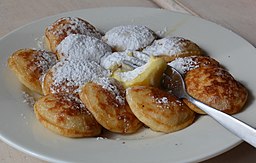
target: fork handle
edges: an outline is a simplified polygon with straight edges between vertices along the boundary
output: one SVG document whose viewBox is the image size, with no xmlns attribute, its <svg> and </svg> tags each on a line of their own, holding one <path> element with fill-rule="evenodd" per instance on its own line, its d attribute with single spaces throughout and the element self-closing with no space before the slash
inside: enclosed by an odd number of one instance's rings
<svg viewBox="0 0 256 163">
<path fill-rule="evenodd" d="M 242 139 L 256 148 L 256 130 L 245 123 L 227 114 L 209 106 L 201 102 L 190 96 L 188 96 L 187 99 L 194 104 L 213 118 L 223 126 L 234 134 Z"/>
</svg>

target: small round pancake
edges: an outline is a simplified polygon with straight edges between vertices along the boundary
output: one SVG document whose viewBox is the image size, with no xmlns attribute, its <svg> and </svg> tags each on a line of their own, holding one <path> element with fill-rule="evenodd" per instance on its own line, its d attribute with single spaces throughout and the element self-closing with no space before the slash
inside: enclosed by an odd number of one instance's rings
<svg viewBox="0 0 256 163">
<path fill-rule="evenodd" d="M 104 37 L 103 35 L 103 40 L 113 48 L 113 51 L 124 51 L 129 50 L 131 51 L 140 50 L 145 47 L 149 45 L 156 39 L 156 35 L 155 34 L 152 30 L 145 26 L 139 25 L 126 25 L 122 26 L 118 26 L 111 29 L 107 32 L 106 33 Z"/>
<path fill-rule="evenodd" d="M 100 39 L 88 35 L 74 34 L 70 34 L 63 40 L 60 43 L 56 48 L 57 52 L 58 59 L 71 59 L 78 58 L 88 60 L 92 60 L 100 64 L 100 60 L 108 53 L 112 53 L 112 48 Z"/>
<path fill-rule="evenodd" d="M 195 113 L 186 106 L 183 102 L 179 100 L 174 96 L 169 93 L 154 87 L 140 86 L 134 86 L 136 87 L 131 87 L 127 89 L 126 94 L 126 98 L 129 105 L 132 111 L 138 119 L 153 130 L 163 132 L 168 133 L 183 129 L 193 123 L 195 117 Z"/>
<path fill-rule="evenodd" d="M 34 110 L 36 117 L 45 127 L 54 132 L 60 135 L 68 137 L 83 137 L 96 136 L 100 134 L 102 128 L 97 122 L 91 113 L 87 109 L 84 105 L 79 98 L 71 94 L 50 94 L 43 97 L 36 102 L 34 106 Z"/>
<path fill-rule="evenodd" d="M 46 74 L 43 79 L 42 88 L 44 96 L 45 95 L 53 93 L 65 92 L 67 93 L 76 94 L 80 91 L 80 87 L 84 85 L 87 82 L 95 80 L 101 77 L 107 76 L 109 75 L 109 71 L 100 66 L 99 64 L 93 61 L 78 59 L 80 58 L 75 58 L 77 59 L 66 60 L 62 60 L 52 67 Z"/>
<path fill-rule="evenodd" d="M 165 62 L 169 62 L 173 60 L 178 57 L 182 57 L 199 55 L 203 55 L 203 52 L 197 44 L 187 39 L 180 37 L 168 37 L 157 40 L 155 40 L 151 45 L 146 47 L 142 52 L 152 56 L 158 56 L 162 57 L 167 61 Z"/>
<path fill-rule="evenodd" d="M 56 48 L 61 41 L 67 36 L 71 34 L 78 34 L 89 35 L 100 39 L 101 37 L 101 35 L 99 31 L 97 31 L 95 27 L 88 22 L 80 18 L 74 17 L 64 17 L 57 20 L 52 24 L 45 29 L 45 40 L 46 44 L 48 47 L 48 49 L 55 53 L 56 53 Z"/>
<path fill-rule="evenodd" d="M 219 62 L 212 58 L 207 56 L 191 56 L 187 57 L 180 57 L 176 58 L 172 61 L 168 63 L 168 65 L 174 68 L 180 73 L 183 75 L 185 75 L 188 71 L 201 67 L 207 66 L 220 67 L 220 66 Z"/>
<path fill-rule="evenodd" d="M 95 83 L 90 82 L 86 84 L 85 84 L 79 94 L 81 99 L 84 103 L 88 109 L 94 116 L 97 121 L 105 128 L 110 131 L 117 133 L 125 133 L 123 134 L 133 133 L 137 131 L 142 125 L 142 124 L 135 116 L 131 111 L 129 106 L 125 100 L 125 92 L 124 90 L 120 90 L 120 86 L 118 86 L 119 90 L 120 91 L 118 96 L 116 94 L 109 90 L 104 88 L 100 85 Z M 110 88 L 116 87 L 115 86 L 115 85 L 110 86 Z M 123 100 L 123 102 L 119 101 L 121 97 Z M 117 97 L 119 96 L 119 100 Z"/>
<path fill-rule="evenodd" d="M 223 112 L 230 114 L 234 114 L 240 112 L 247 100 L 248 93 L 245 87 L 240 83 L 234 79 L 230 73 L 222 68 L 216 67 L 209 67 L 200 67 L 196 69 L 189 71 L 185 76 L 185 81 L 188 93 L 193 97 Z M 183 101 L 193 110 L 201 114 L 205 114 L 204 112 L 186 100 Z"/>
<path fill-rule="evenodd" d="M 57 58 L 55 54 L 50 52 L 42 51 L 44 50 L 24 49 L 20 49 L 12 54 L 9 58 L 8 61 L 8 66 L 15 74 L 18 77 L 19 81 L 31 90 L 36 92 L 42 94 L 41 81 L 42 77 L 51 67 L 57 63 Z"/>
</svg>

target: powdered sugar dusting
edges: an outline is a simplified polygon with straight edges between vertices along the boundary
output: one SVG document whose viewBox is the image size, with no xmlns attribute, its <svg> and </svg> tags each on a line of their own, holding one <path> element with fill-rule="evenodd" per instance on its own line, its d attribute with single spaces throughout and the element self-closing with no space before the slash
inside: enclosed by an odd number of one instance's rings
<svg viewBox="0 0 256 163">
<path fill-rule="evenodd" d="M 97 38 L 101 38 L 101 34 L 89 23 L 84 20 L 80 19 L 76 17 L 63 17 L 65 18 L 61 18 L 48 27 L 47 28 L 46 30 L 50 31 L 52 30 L 53 35 L 57 36 L 57 37 L 61 35 L 67 35 L 80 33 L 79 34 L 89 35 Z M 57 28 L 56 30 L 53 28 Z"/>
<path fill-rule="evenodd" d="M 39 79 L 41 81 L 43 76 L 51 67 L 57 63 L 57 58 L 55 54 L 50 52 L 47 52 L 43 50 L 35 50 L 33 49 L 31 64 L 30 64 L 29 68 L 31 71 L 38 72 L 40 76 Z"/>
<path fill-rule="evenodd" d="M 156 56 L 165 55 L 170 55 L 168 56 L 174 55 L 183 51 L 184 51 L 184 46 L 186 46 L 182 44 L 182 42 L 185 43 L 185 39 L 181 37 L 167 37 L 165 38 L 161 38 L 163 39 L 156 40 L 149 46 L 145 48 L 142 52 L 143 52 L 150 55 Z"/>
<path fill-rule="evenodd" d="M 168 104 L 169 102 L 168 98 L 167 97 L 163 97 L 161 98 L 157 98 L 155 99 L 157 103 L 162 104 Z"/>
<path fill-rule="evenodd" d="M 43 51 L 39 51 L 39 53 L 38 54 L 34 54 L 35 61 L 35 65 L 42 71 L 42 74 L 46 73 L 46 71 L 48 71 L 51 67 L 57 63 L 57 58 L 55 54 L 50 52 Z"/>
<path fill-rule="evenodd" d="M 167 27 L 164 27 L 163 30 L 160 30 L 155 32 L 157 36 L 161 38 L 164 37 L 164 36 L 167 31 Z"/>
<path fill-rule="evenodd" d="M 53 72 L 53 83 L 51 87 L 51 88 L 52 93 L 62 92 L 73 93 L 79 93 L 83 85 L 88 82 L 94 82 L 100 85 L 105 89 L 107 90 L 115 96 L 117 100 L 121 105 L 125 104 L 125 99 L 121 94 L 114 80 L 114 79 L 109 78 L 110 72 L 102 67 L 97 63 L 93 61 L 83 60 L 77 59 L 73 59 L 71 60 L 63 60 L 55 65 L 52 70 Z"/>
<path fill-rule="evenodd" d="M 74 92 L 77 93 L 80 91 L 80 87 L 87 82 L 95 80 L 101 77 L 109 76 L 109 71 L 105 69 L 95 62 L 93 61 L 84 60 L 78 59 L 74 59 L 70 60 L 63 60 L 55 65 L 52 70 L 53 72 L 53 83 L 51 87 L 51 91 L 54 93 L 59 92 L 66 92 L 71 93 L 70 87 L 75 88 Z"/>
<path fill-rule="evenodd" d="M 34 97 L 30 95 L 26 92 L 22 92 L 22 95 L 24 99 L 23 102 L 27 104 L 31 107 L 33 107 L 35 103 L 35 101 Z"/>
<path fill-rule="evenodd" d="M 61 99 L 63 99 L 58 101 L 62 102 L 63 100 L 65 101 L 64 104 L 66 101 L 72 103 L 72 106 L 69 108 L 72 109 L 86 111 L 87 113 L 87 114 L 91 115 L 91 111 L 90 113 L 86 108 L 86 107 L 82 101 L 76 96 L 73 94 L 61 94 Z"/>
<path fill-rule="evenodd" d="M 71 34 L 65 38 L 56 48 L 59 55 L 61 59 L 68 59 L 79 58 L 88 60 L 92 60 L 99 63 L 102 57 L 107 54 L 112 52 L 112 50 L 110 46 L 105 43 L 101 40 L 91 36 L 76 34 Z"/>
<path fill-rule="evenodd" d="M 121 93 L 119 89 L 115 83 L 116 81 L 112 78 L 104 77 L 100 77 L 102 78 L 99 78 L 93 81 L 100 85 L 105 89 L 111 92 L 116 98 L 116 100 L 120 103 L 118 104 L 124 105 L 125 103 L 125 97 L 121 95 Z"/>
<path fill-rule="evenodd" d="M 177 58 L 171 62 L 167 64 L 170 66 L 174 68 L 180 73 L 184 75 L 187 72 L 191 70 L 199 67 L 198 63 L 193 59 L 195 57 L 186 57 L 182 58 Z"/>
<path fill-rule="evenodd" d="M 133 53 L 132 51 L 132 56 L 139 59 L 144 62 L 145 62 L 145 63 L 149 61 L 150 57 L 148 54 L 138 51 L 134 51 Z"/>
<path fill-rule="evenodd" d="M 128 50 L 132 51 L 141 49 L 149 45 L 155 38 L 153 31 L 146 27 L 147 26 L 133 25 L 128 25 L 124 26 L 121 26 L 115 27 L 108 31 L 103 38 L 104 41 L 112 47 L 118 51 L 123 51 Z"/>
<path fill-rule="evenodd" d="M 123 72 L 116 72 L 116 75 L 120 77 L 124 83 L 125 82 L 130 81 L 134 79 L 138 76 L 143 72 L 145 71 L 148 66 L 148 64 L 146 64 L 142 66 L 135 69 L 131 71 Z"/>
<path fill-rule="evenodd" d="M 149 59 L 149 56 L 141 52 L 135 51 L 133 52 L 127 51 L 123 52 L 115 52 L 105 58 L 104 59 L 101 63 L 102 66 L 107 69 L 112 69 L 114 67 L 120 67 L 125 64 L 123 61 L 128 61 L 133 64 L 137 66 L 141 66 L 145 64 Z"/>
<path fill-rule="evenodd" d="M 45 43 L 44 39 L 45 41 L 45 36 L 43 36 L 35 38 L 36 43 L 38 48 L 41 49 L 45 49 L 46 46 Z"/>
</svg>

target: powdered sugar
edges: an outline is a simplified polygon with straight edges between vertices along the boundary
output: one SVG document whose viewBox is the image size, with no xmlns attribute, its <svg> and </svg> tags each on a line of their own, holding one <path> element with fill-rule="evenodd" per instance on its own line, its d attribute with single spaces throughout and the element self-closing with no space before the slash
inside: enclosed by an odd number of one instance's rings
<svg viewBox="0 0 256 163">
<path fill-rule="evenodd" d="M 45 41 L 45 36 L 43 36 L 35 38 L 36 43 L 38 48 L 41 49 L 45 49 L 46 46 L 45 43 L 44 39 Z"/>
<path fill-rule="evenodd" d="M 169 56 L 177 54 L 182 52 L 183 51 L 184 51 L 186 45 L 185 40 L 184 38 L 180 37 L 167 37 L 165 38 L 161 38 L 163 39 L 156 40 L 149 46 L 145 48 L 142 52 L 143 52 L 150 55 L 156 56 L 165 55 L 169 55 Z"/>
<path fill-rule="evenodd" d="M 116 84 L 113 79 L 109 78 L 110 72 L 102 67 L 97 63 L 93 61 L 83 60 L 78 59 L 74 59 L 72 60 L 63 60 L 55 65 L 53 68 L 53 82 L 51 88 L 52 93 L 60 92 L 75 93 L 79 93 L 82 85 L 83 86 L 86 82 L 94 82 L 100 85 L 105 89 L 111 92 L 122 106 L 125 102 L 125 98 L 120 94 L 120 91 L 116 85 Z"/>
<path fill-rule="evenodd" d="M 194 69 L 200 66 L 198 64 L 193 58 L 195 57 L 185 57 L 183 58 L 177 58 L 171 62 L 167 64 L 170 66 L 174 68 L 180 73 L 184 75 L 184 74 L 190 70 Z"/>
<path fill-rule="evenodd" d="M 123 82 L 125 82 L 130 81 L 134 79 L 138 76 L 143 72 L 145 71 L 148 66 L 148 64 L 146 64 L 142 66 L 135 69 L 131 71 L 123 72 L 116 72 L 116 75 L 120 77 L 118 78 L 121 78 Z"/>
<path fill-rule="evenodd" d="M 27 104 L 31 107 L 33 107 L 35 102 L 35 101 L 34 97 L 30 95 L 26 92 L 22 92 L 22 95 L 24 99 L 23 102 Z"/>
<path fill-rule="evenodd" d="M 129 61 L 130 63 L 135 65 L 139 67 L 140 66 L 144 65 L 149 59 L 149 56 L 141 52 L 135 51 L 133 52 L 127 51 L 123 52 L 115 52 L 105 58 L 104 59 L 101 63 L 102 66 L 107 69 L 112 69 L 114 67 L 120 67 L 125 65 L 126 64 L 122 62 L 124 61 Z"/>
<path fill-rule="evenodd" d="M 80 91 L 80 87 L 87 82 L 95 80 L 101 77 L 109 76 L 109 71 L 103 68 L 98 64 L 96 62 L 92 61 L 77 59 L 74 59 L 70 60 L 63 60 L 55 65 L 52 70 L 53 74 L 53 82 L 51 86 L 51 90 L 53 93 L 60 92 L 65 92 L 72 93 L 73 90 L 76 94 Z"/>
<path fill-rule="evenodd" d="M 163 97 L 161 98 L 157 98 L 155 99 L 157 103 L 162 104 L 168 104 L 169 102 L 168 98 L 167 97 Z"/>
<path fill-rule="evenodd" d="M 43 50 L 34 50 L 33 48 L 31 63 L 29 67 L 30 70 L 35 72 L 35 71 L 39 73 L 40 77 L 39 78 L 40 82 L 43 76 L 51 67 L 57 63 L 57 58 L 55 54 L 50 52 L 47 52 Z"/>
<path fill-rule="evenodd" d="M 111 47 L 105 43 L 101 40 L 91 36 L 76 34 L 71 34 L 65 38 L 56 48 L 59 55 L 61 59 L 68 59 L 79 58 L 87 60 L 91 60 L 99 63 L 102 57 L 107 54 L 112 52 Z"/>
<path fill-rule="evenodd" d="M 164 36 L 167 31 L 167 27 L 164 27 L 163 30 L 160 30 L 155 32 L 157 36 L 161 38 L 164 37 Z"/>
<path fill-rule="evenodd" d="M 114 95 L 116 99 L 119 103 L 119 104 L 124 105 L 125 103 L 125 97 L 121 95 L 121 93 L 118 87 L 117 88 L 117 84 L 115 80 L 116 79 L 106 77 L 103 77 L 99 78 L 93 81 L 96 83 L 100 85 L 105 89 L 109 91 Z"/>
<path fill-rule="evenodd" d="M 65 36 L 72 34 L 80 34 L 89 35 L 97 38 L 101 38 L 101 34 L 89 23 L 84 20 L 74 17 L 65 17 L 59 19 L 46 29 L 46 30 L 50 31 L 52 30 L 53 35 L 57 36 L 57 37 L 61 35 L 67 35 Z"/>
<path fill-rule="evenodd" d="M 42 51 L 38 51 L 38 55 L 36 52 L 33 57 L 35 58 L 35 65 L 39 68 L 42 73 L 43 74 L 47 72 L 45 71 L 48 71 L 51 67 L 57 63 L 57 59 L 55 54 L 50 52 Z"/>
<path fill-rule="evenodd" d="M 132 51 L 141 49 L 147 46 L 152 43 L 152 42 L 155 38 L 155 36 L 152 30 L 151 30 L 145 26 L 135 25 L 127 25 L 125 26 L 121 26 L 115 27 L 108 31 L 103 38 L 104 41 L 116 50 L 119 51 L 123 51 L 128 50 Z"/>
<path fill-rule="evenodd" d="M 138 51 L 134 51 L 133 53 L 132 51 L 132 56 L 139 59 L 144 62 L 145 62 L 145 63 L 149 61 L 150 57 L 148 54 Z"/>
<path fill-rule="evenodd" d="M 84 111 L 89 115 L 91 115 L 91 111 L 90 113 L 86 108 L 86 107 L 82 101 L 76 96 L 73 94 L 59 94 L 62 96 L 59 98 L 63 99 L 58 101 L 63 102 L 65 102 L 63 103 L 70 102 L 72 105 L 68 108 L 82 111 Z"/>
</svg>

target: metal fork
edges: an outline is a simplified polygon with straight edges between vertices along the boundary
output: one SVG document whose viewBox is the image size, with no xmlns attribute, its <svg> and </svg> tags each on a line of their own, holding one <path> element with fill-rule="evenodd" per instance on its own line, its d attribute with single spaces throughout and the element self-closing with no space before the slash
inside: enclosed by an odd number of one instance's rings
<svg viewBox="0 0 256 163">
<path fill-rule="evenodd" d="M 200 101 L 194 98 L 187 93 L 185 84 L 184 80 L 182 76 L 177 70 L 170 66 L 167 66 L 167 68 L 164 73 L 162 83 L 163 87 L 171 91 L 172 94 L 179 98 L 184 98 L 186 99 L 195 105 L 206 113 L 213 118 L 224 127 L 248 143 L 255 147 L 256 147 L 256 130 L 245 123 L 227 114 L 207 105 Z"/>
<path fill-rule="evenodd" d="M 245 123 L 227 114 L 207 105 L 200 101 L 194 98 L 187 93 L 185 84 L 184 80 L 182 76 L 177 70 L 172 67 L 168 65 L 163 75 L 162 84 L 163 87 L 168 90 L 179 99 L 186 99 L 195 105 L 206 113 L 214 119 L 224 127 L 230 131 L 234 134 L 242 139 L 256 148 L 256 130 Z M 139 66 L 133 64 L 128 61 L 124 61 L 124 63 L 129 65 L 130 66 L 135 68 Z"/>
</svg>

